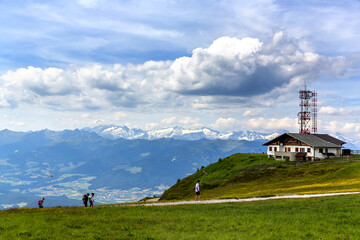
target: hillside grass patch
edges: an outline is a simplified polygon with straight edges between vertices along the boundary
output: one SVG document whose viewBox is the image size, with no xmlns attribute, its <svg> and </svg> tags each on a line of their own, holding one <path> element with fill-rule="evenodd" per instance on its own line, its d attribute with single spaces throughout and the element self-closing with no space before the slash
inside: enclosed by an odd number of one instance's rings
<svg viewBox="0 0 360 240">
<path fill-rule="evenodd" d="M 177 183 L 172 187 L 164 192 L 160 200 L 190 200 L 194 198 L 194 187 L 197 180 L 201 180 L 201 187 L 202 199 L 229 198 L 237 197 L 239 198 L 257 196 L 295 194 L 322 193 L 326 193 L 348 191 L 360 191 L 360 161 L 346 161 L 346 158 L 340 158 L 315 162 L 300 162 L 278 161 L 271 158 L 267 158 L 265 154 L 235 154 L 208 166 L 185 178 Z"/>
</svg>

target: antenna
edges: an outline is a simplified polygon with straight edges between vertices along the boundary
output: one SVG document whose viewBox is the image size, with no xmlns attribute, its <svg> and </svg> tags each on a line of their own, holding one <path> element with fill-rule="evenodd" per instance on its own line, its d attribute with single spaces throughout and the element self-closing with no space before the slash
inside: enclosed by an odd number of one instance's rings
<svg viewBox="0 0 360 240">
<path fill-rule="evenodd" d="M 300 112 L 298 114 L 298 122 L 300 126 L 299 133 L 303 133 L 310 134 L 310 122 L 312 119 L 312 132 L 315 133 L 317 132 L 317 94 L 315 91 L 311 91 L 307 90 L 307 83 L 305 78 L 305 83 L 304 90 L 299 91 L 300 105 L 299 103 L 300 108 Z"/>
<path fill-rule="evenodd" d="M 314 90 L 313 92 L 312 105 L 312 131 L 313 133 L 317 133 L 317 94 Z"/>
</svg>

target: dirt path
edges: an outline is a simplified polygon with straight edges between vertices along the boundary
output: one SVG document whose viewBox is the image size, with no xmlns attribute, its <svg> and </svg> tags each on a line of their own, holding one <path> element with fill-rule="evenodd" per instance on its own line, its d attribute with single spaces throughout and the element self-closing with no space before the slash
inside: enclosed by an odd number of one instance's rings
<svg viewBox="0 0 360 240">
<path fill-rule="evenodd" d="M 203 200 L 199 202 L 195 201 L 187 201 L 165 202 L 148 203 L 140 204 L 131 204 L 125 206 L 164 206 L 179 205 L 200 204 L 212 204 L 231 203 L 248 202 L 257 201 L 261 201 L 279 199 L 285 199 L 306 198 L 312 198 L 319 197 L 334 196 L 349 195 L 360 194 L 360 192 L 340 192 L 338 193 L 333 193 L 315 194 L 293 195 L 285 195 L 269 197 L 263 197 L 261 198 L 257 197 L 253 198 L 237 199 L 221 199 Z"/>
</svg>

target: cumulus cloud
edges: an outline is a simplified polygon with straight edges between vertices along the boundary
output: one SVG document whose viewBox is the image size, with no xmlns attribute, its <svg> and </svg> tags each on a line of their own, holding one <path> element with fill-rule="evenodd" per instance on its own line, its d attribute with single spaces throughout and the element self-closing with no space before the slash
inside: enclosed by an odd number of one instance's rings
<svg viewBox="0 0 360 240">
<path fill-rule="evenodd" d="M 215 123 L 210 125 L 211 128 L 222 131 L 236 130 L 240 129 L 241 125 L 241 123 L 240 121 L 233 118 L 218 118 Z"/>
<path fill-rule="evenodd" d="M 301 85 L 305 79 L 313 80 L 326 73 L 335 77 L 346 75 L 355 64 L 355 59 L 343 57 L 327 57 L 311 52 L 302 52 L 294 40 L 286 38 L 284 32 L 277 32 L 270 43 L 264 43 L 255 38 L 246 38 L 240 39 L 228 37 L 222 37 L 216 40 L 207 48 L 198 48 L 193 50 L 192 56 L 179 58 L 173 61 L 149 61 L 142 64 L 131 64 L 125 65 L 117 64 L 106 66 L 95 64 L 81 67 L 71 66 L 66 69 L 50 68 L 45 69 L 30 67 L 9 71 L 0 77 L 1 83 L 0 87 L 0 107 L 16 107 L 20 104 L 34 104 L 59 110 L 70 109 L 84 109 L 93 110 L 114 107 L 131 108 L 144 107 L 171 108 L 192 107 L 196 109 L 205 109 L 214 104 L 223 106 L 242 103 L 252 103 L 267 105 L 271 101 L 275 101 Z M 39 96 L 36 100 L 32 94 Z"/>
<path fill-rule="evenodd" d="M 304 84 L 305 79 L 316 79 L 323 73 L 328 73 L 334 76 L 344 75 L 348 67 L 352 66 L 356 63 L 351 59 L 343 57 L 337 57 L 331 58 L 322 56 L 318 54 L 310 52 L 302 52 L 294 41 L 287 39 L 284 33 L 280 32 L 275 34 L 271 43 L 267 44 L 262 43 L 259 39 L 249 38 L 240 39 L 227 37 L 222 37 L 214 41 L 209 48 L 198 48 L 194 50 L 191 57 L 183 57 L 175 60 L 171 67 L 173 73 L 169 81 L 171 90 L 187 95 L 215 96 L 217 95 L 247 97 L 263 95 L 269 93 L 279 88 L 297 87 Z"/>
<path fill-rule="evenodd" d="M 248 109 L 250 110 L 246 110 L 243 114 L 243 116 L 248 117 L 254 117 L 259 116 L 263 114 L 263 111 L 258 109 Z"/>
<path fill-rule="evenodd" d="M 335 121 L 331 121 L 329 122 L 324 122 L 323 121 L 322 126 L 326 131 L 334 133 L 340 132 L 345 133 L 351 134 L 356 133 L 360 133 L 360 123 L 356 122 L 347 122 Z"/>
<path fill-rule="evenodd" d="M 326 107 L 321 107 L 319 111 L 318 112 L 319 114 L 324 115 L 342 116 L 347 115 L 360 115 L 360 110 L 358 109 L 354 109 L 336 108 L 329 106 L 324 106 Z"/>
<path fill-rule="evenodd" d="M 118 120 L 126 118 L 126 117 L 129 115 L 123 112 L 119 111 L 117 112 L 116 112 L 112 114 L 112 118 L 115 120 Z"/>
<path fill-rule="evenodd" d="M 274 118 L 266 119 L 261 117 L 259 118 L 254 118 L 247 120 L 243 121 L 242 124 L 247 128 L 245 129 L 260 130 L 273 130 L 284 129 L 292 131 L 297 131 L 298 129 L 298 119 L 296 118 L 289 118 L 287 117 L 278 119 Z"/>
<path fill-rule="evenodd" d="M 176 121 L 176 117 L 169 117 L 171 118 L 166 118 L 161 120 L 161 124 L 169 125 L 174 123 Z"/>
<path fill-rule="evenodd" d="M 184 126 L 197 127 L 201 127 L 200 120 L 200 118 L 184 117 L 180 119 L 179 118 L 178 123 Z"/>
<path fill-rule="evenodd" d="M 145 125 L 145 129 L 147 130 L 151 130 L 156 128 L 159 124 L 157 123 L 148 123 Z"/>
</svg>

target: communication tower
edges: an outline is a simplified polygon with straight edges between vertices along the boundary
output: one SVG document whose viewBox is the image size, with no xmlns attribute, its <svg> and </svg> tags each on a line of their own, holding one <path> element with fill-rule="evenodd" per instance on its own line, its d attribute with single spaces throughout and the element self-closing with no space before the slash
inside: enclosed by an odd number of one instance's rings
<svg viewBox="0 0 360 240">
<path fill-rule="evenodd" d="M 317 93 L 314 91 L 310 91 L 306 89 L 306 81 L 305 83 L 305 90 L 303 90 L 299 91 L 300 105 L 299 103 L 300 108 L 300 112 L 298 114 L 298 122 L 300 126 L 299 133 L 304 133 L 309 134 L 312 130 L 313 134 L 317 132 Z M 310 123 L 312 120 L 312 129 Z"/>
</svg>

